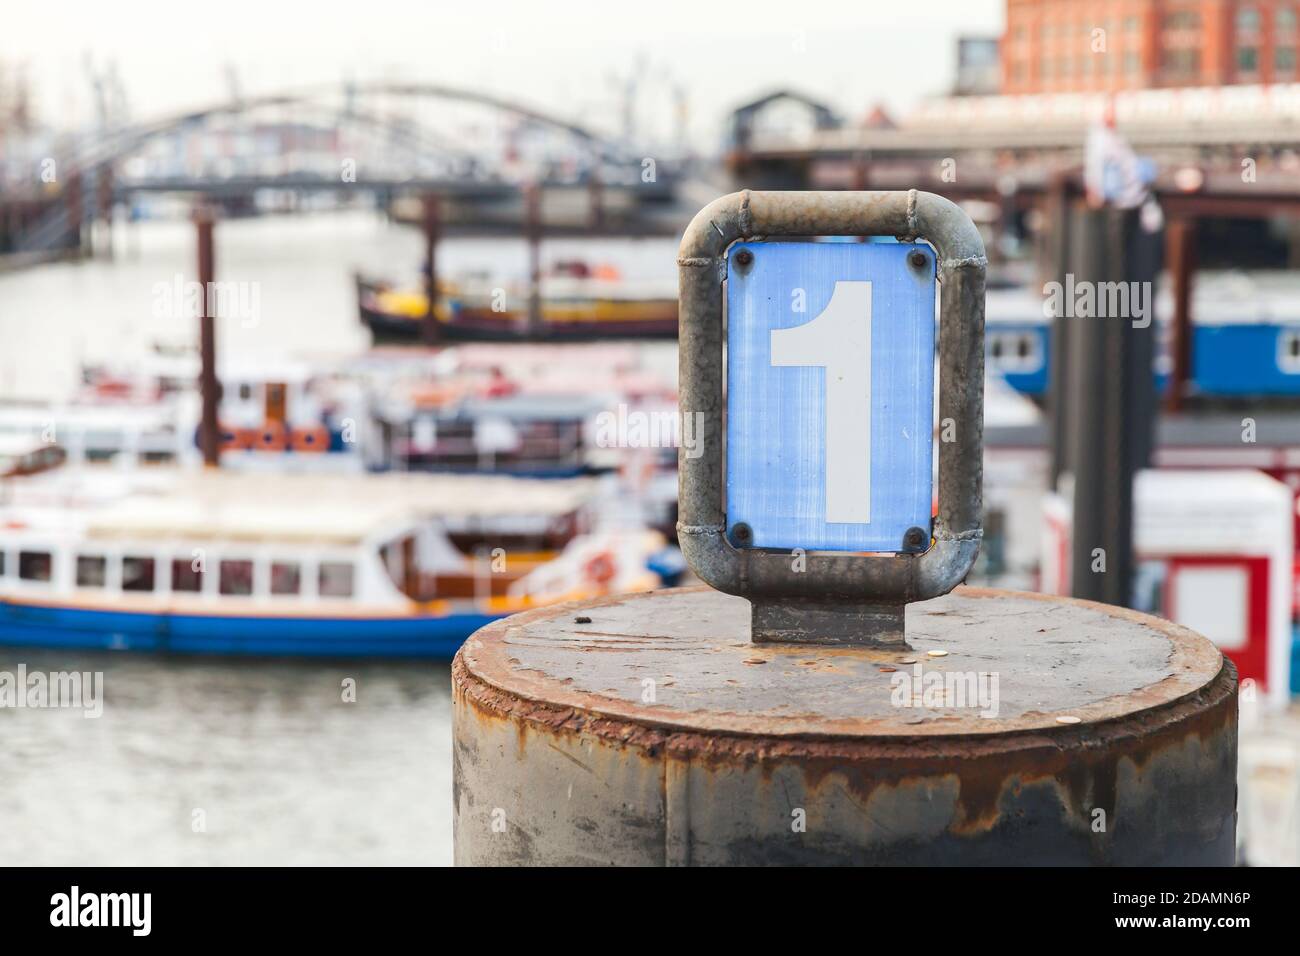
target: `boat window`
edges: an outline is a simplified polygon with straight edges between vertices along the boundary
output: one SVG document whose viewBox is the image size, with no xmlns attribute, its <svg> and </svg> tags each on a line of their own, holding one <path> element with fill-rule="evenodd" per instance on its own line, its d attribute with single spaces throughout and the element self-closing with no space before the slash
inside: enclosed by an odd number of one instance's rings
<svg viewBox="0 0 1300 956">
<path fill-rule="evenodd" d="M 0 549 L 0 576 L 3 576 L 6 572 L 6 552 Z"/>
<path fill-rule="evenodd" d="M 164 450 L 152 450 L 139 452 L 139 464 L 146 465 L 169 464 L 174 463 L 175 457 L 171 451 Z"/>
<path fill-rule="evenodd" d="M 353 566 L 351 562 L 321 562 L 319 569 L 319 592 L 320 596 L 337 597 L 351 597 L 353 593 Z"/>
<path fill-rule="evenodd" d="M 122 560 L 122 590 L 136 592 L 150 592 L 154 590 L 155 584 L 155 558 L 146 556 L 124 556 Z"/>
<path fill-rule="evenodd" d="M 84 457 L 87 462 L 98 463 L 110 462 L 120 453 L 121 449 L 117 448 L 95 447 L 87 447 L 84 453 Z"/>
<path fill-rule="evenodd" d="M 202 589 L 202 570 L 196 568 L 197 560 L 186 558 L 174 558 L 171 563 L 171 570 L 172 590 L 176 592 L 199 593 Z"/>
<path fill-rule="evenodd" d="M 107 558 L 103 556 L 93 555 L 78 555 L 76 559 L 76 585 L 80 587 L 104 587 L 106 583 Z"/>
<path fill-rule="evenodd" d="M 219 567 L 219 592 L 224 595 L 246 596 L 253 594 L 253 560 L 222 560 Z"/>
<path fill-rule="evenodd" d="M 298 562 L 274 561 L 271 566 L 270 586 L 271 594 L 276 595 L 295 595 L 301 592 L 301 567 Z"/>
<path fill-rule="evenodd" d="M 47 551 L 19 551 L 18 566 L 19 579 L 46 582 L 51 581 L 52 569 L 52 554 Z"/>
</svg>

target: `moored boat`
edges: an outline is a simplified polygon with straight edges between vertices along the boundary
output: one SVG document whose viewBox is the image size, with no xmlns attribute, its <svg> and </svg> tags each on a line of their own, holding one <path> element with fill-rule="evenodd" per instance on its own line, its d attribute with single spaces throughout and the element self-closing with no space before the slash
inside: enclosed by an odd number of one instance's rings
<svg viewBox="0 0 1300 956">
<path fill-rule="evenodd" d="M 528 289 L 494 286 L 484 279 L 440 283 L 434 313 L 438 341 L 589 341 L 609 339 L 671 339 L 677 336 L 678 315 L 675 283 L 624 279 L 607 270 L 593 270 L 582 263 L 559 263 L 554 271 L 540 278 L 538 322 L 530 322 Z M 429 298 L 424 291 L 400 289 L 356 276 L 359 316 L 378 342 L 412 342 L 424 339 Z"/>
<path fill-rule="evenodd" d="M 663 544 L 653 532 L 588 530 L 586 512 L 595 488 L 589 481 L 527 481 L 509 478 L 408 475 L 257 475 L 223 472 L 161 476 L 155 471 L 148 484 L 121 495 L 78 492 L 73 500 L 53 484 L 17 489 L 0 513 L 0 644 L 268 656 L 449 658 L 469 634 L 491 620 L 541 604 L 658 586 L 646 562 Z"/>
</svg>

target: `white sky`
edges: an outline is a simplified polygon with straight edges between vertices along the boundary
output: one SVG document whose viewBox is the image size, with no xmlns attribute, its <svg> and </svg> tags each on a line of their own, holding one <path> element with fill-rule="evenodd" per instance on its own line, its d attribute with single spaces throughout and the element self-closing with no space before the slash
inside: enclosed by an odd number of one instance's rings
<svg viewBox="0 0 1300 956">
<path fill-rule="evenodd" d="M 617 120 L 618 84 L 639 62 L 644 64 L 642 107 L 647 116 L 669 117 L 673 83 L 687 87 L 692 139 L 700 146 L 714 145 L 729 108 L 777 87 L 793 87 L 825 100 L 855 119 L 876 101 L 902 109 L 921 96 L 944 92 L 953 80 L 956 35 L 1000 33 L 1003 22 L 1003 0 L 800 0 L 794 4 L 757 0 L 706 3 L 699 0 L 454 0 L 330 0 L 287 2 L 272 0 L 67 0 L 54 6 L 13 0 L 0 18 L 0 62 L 27 64 L 40 119 L 62 126 L 91 119 L 91 94 L 85 66 L 87 54 L 100 64 L 115 59 L 126 86 L 134 119 L 142 119 L 228 98 L 227 67 L 233 65 L 246 95 L 345 79 L 433 81 L 502 93 L 536 107 L 610 130 Z"/>
</svg>

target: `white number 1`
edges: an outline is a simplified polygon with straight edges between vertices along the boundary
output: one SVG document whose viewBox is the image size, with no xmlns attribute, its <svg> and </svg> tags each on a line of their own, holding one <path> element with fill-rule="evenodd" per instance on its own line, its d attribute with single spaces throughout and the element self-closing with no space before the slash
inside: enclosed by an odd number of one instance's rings
<svg viewBox="0 0 1300 956">
<path fill-rule="evenodd" d="M 825 399 L 826 521 L 833 523 L 868 523 L 870 519 L 871 423 L 871 349 L 872 283 L 868 281 L 837 281 L 831 298 L 825 309 L 810 322 L 791 328 L 770 331 L 771 366 L 779 367 L 823 367 L 825 371 Z"/>
</svg>

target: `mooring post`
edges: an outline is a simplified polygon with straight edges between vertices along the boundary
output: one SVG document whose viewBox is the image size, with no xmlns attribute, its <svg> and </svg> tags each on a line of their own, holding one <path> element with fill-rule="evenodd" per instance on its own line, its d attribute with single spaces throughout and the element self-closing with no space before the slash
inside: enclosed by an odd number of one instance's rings
<svg viewBox="0 0 1300 956">
<path fill-rule="evenodd" d="M 1154 437 L 1155 399 L 1152 371 L 1154 340 L 1155 236 L 1143 229 L 1137 210 L 1105 208 L 1077 210 L 1072 256 L 1074 281 L 1067 287 L 1093 293 L 1092 306 L 1079 315 L 1078 303 L 1069 303 L 1074 314 L 1064 321 L 1068 328 L 1069 382 L 1070 467 L 1073 478 L 1073 522 L 1071 592 L 1074 596 L 1129 607 L 1136 564 L 1133 537 L 1133 484 L 1137 472 L 1148 464 Z M 1123 290 L 1123 297 L 1107 295 L 1107 290 Z"/>
<path fill-rule="evenodd" d="M 745 192 L 717 199 L 696 216 L 679 250 L 681 412 L 703 417 L 696 447 L 679 453 L 679 540 L 693 570 L 707 585 L 536 609 L 493 623 L 470 637 L 453 662 L 455 859 L 460 864 L 808 864 L 1017 865 L 1232 864 L 1235 854 L 1236 674 L 1213 644 L 1185 628 L 1114 606 L 1016 592 L 959 588 L 978 553 L 980 537 L 984 252 L 973 223 L 950 201 L 917 192 Z M 940 315 L 937 515 L 930 523 L 935 284 Z M 897 243 L 783 243 L 782 236 L 895 236 Z"/>
<path fill-rule="evenodd" d="M 1195 219 L 1188 214 L 1171 217 L 1166 226 L 1166 257 L 1171 280 L 1173 303 L 1173 314 L 1170 330 L 1171 373 L 1164 396 L 1166 410 L 1177 413 L 1182 410 L 1191 377 L 1192 355 L 1192 279 L 1196 268 L 1195 257 L 1197 232 Z"/>
<path fill-rule="evenodd" d="M 599 165 L 600 159 L 598 154 L 594 161 L 588 177 L 588 198 L 589 202 L 588 219 L 588 230 L 594 234 L 600 234 L 604 229 L 605 225 L 603 187 Z"/>
<path fill-rule="evenodd" d="M 537 182 L 529 182 L 524 188 L 524 224 L 528 253 L 528 299 L 526 317 L 526 323 L 529 335 L 533 337 L 540 335 L 543 329 L 541 291 L 541 262 L 540 251 L 542 227 L 541 188 Z"/>
<path fill-rule="evenodd" d="M 441 338 L 441 330 L 436 312 L 438 296 L 437 251 L 440 228 L 440 208 L 439 197 L 433 193 L 427 193 L 422 198 L 422 224 L 425 241 L 425 257 L 424 272 L 426 303 L 426 310 L 422 325 L 422 336 L 425 343 L 429 345 L 437 344 Z"/>
<path fill-rule="evenodd" d="M 214 230 L 215 210 L 208 202 L 202 201 L 195 205 L 192 218 L 196 227 L 198 280 L 201 290 L 200 333 L 200 353 L 201 365 L 200 378 L 201 414 L 199 438 L 204 464 L 210 467 L 219 466 L 220 444 L 218 413 L 220 389 L 216 368 L 216 341 L 212 291 L 215 272 Z"/>
<path fill-rule="evenodd" d="M 1069 419 L 1068 402 L 1071 394 L 1069 384 L 1069 320 L 1063 307 L 1058 303 L 1049 326 L 1048 396 L 1047 411 L 1050 422 L 1050 443 L 1049 488 L 1057 489 L 1061 476 L 1069 470 Z M 1043 257 L 1043 267 L 1039 271 L 1039 280 L 1045 290 L 1050 282 L 1056 282 L 1064 289 L 1070 268 L 1071 237 L 1074 208 L 1069 177 L 1058 173 L 1052 180 L 1044 204 L 1044 213 L 1048 225 L 1046 246 L 1040 250 Z"/>
</svg>

